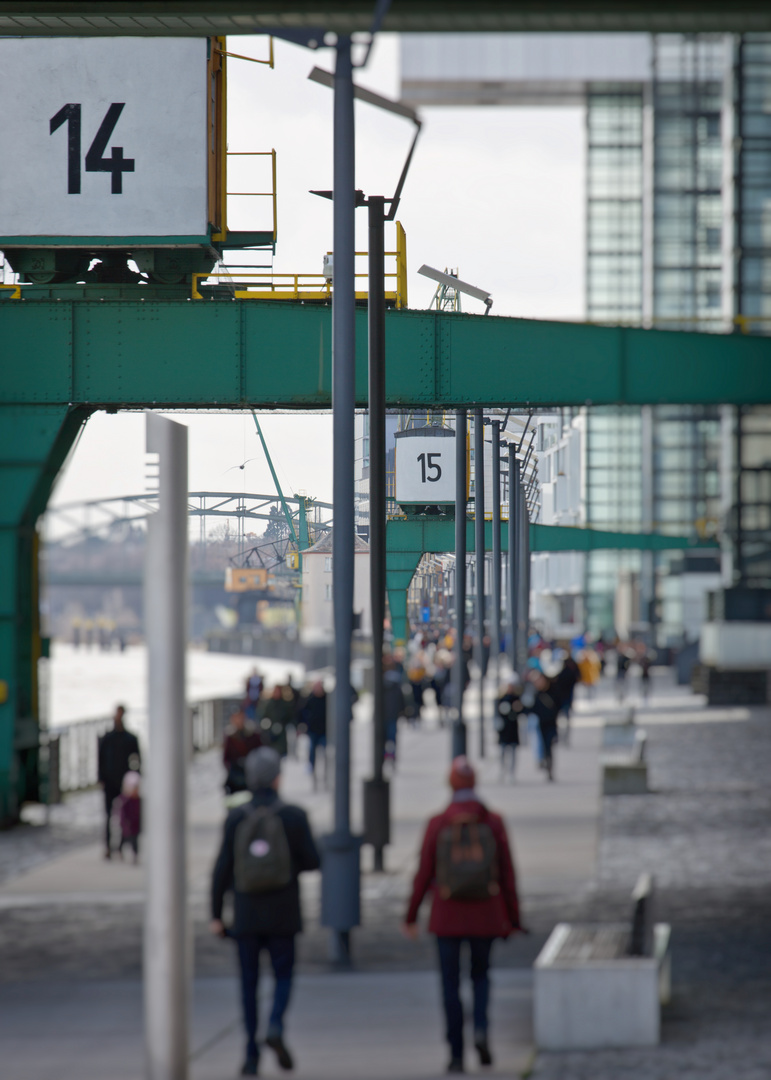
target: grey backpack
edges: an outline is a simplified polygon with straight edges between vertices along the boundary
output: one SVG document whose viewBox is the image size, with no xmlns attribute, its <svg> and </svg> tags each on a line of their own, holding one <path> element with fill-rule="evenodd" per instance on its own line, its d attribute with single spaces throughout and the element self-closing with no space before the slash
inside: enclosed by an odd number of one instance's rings
<svg viewBox="0 0 771 1080">
<path fill-rule="evenodd" d="M 234 842 L 234 884 L 237 891 L 247 893 L 262 893 L 286 887 L 292 881 L 292 865 L 290 849 L 284 825 L 277 812 L 283 804 L 276 802 L 269 806 L 263 806 L 252 809 L 236 827 Z"/>
</svg>

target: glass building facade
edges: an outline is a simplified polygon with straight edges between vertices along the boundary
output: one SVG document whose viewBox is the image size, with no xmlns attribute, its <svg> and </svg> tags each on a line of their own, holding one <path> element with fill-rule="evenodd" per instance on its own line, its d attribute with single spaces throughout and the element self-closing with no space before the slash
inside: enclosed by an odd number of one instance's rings
<svg viewBox="0 0 771 1080">
<path fill-rule="evenodd" d="M 403 95 L 414 104 L 584 104 L 586 112 L 586 316 L 590 322 L 724 333 L 771 333 L 771 34 L 478 35 L 472 49 L 459 35 L 414 37 L 403 53 Z M 721 555 L 591 552 L 579 566 L 566 555 L 535 556 L 552 611 L 567 596 L 594 633 L 614 634 L 618 610 L 634 611 L 635 631 L 663 645 L 697 635 L 706 614 L 706 594 L 722 585 L 771 588 L 771 408 L 652 406 L 639 409 L 584 409 L 569 421 L 582 445 L 580 495 L 566 512 L 580 524 L 630 531 L 640 529 L 705 537 L 720 536 Z M 553 479 L 544 475 L 545 505 L 551 506 Z M 622 589 L 634 591 L 633 603 L 619 595 Z"/>
<path fill-rule="evenodd" d="M 650 81 L 634 86 L 590 85 L 587 94 L 587 315 L 593 321 L 656 326 L 670 330 L 769 332 L 761 319 L 771 301 L 768 242 L 771 232 L 771 42 L 756 34 L 739 39 L 722 35 L 662 35 L 652 38 Z M 589 410 L 586 428 L 586 523 L 627 530 L 638 528 L 703 537 L 725 534 L 729 557 L 722 567 L 724 584 L 770 581 L 771 537 L 766 487 L 771 488 L 771 473 L 756 472 L 758 456 L 771 460 L 771 427 L 767 410 L 721 410 L 717 407 L 653 406 L 636 412 L 622 409 Z M 587 557 L 585 582 L 587 626 L 596 633 L 614 632 L 614 603 L 619 580 L 633 581 L 640 630 L 662 645 L 679 640 L 685 628 L 684 606 L 699 592 L 695 575 L 702 581 L 702 609 L 706 617 L 706 591 L 719 585 L 720 562 L 712 557 L 596 552 Z M 691 578 L 679 588 L 675 579 L 687 573 Z"/>
<path fill-rule="evenodd" d="M 638 323 L 642 315 L 642 215 L 643 95 L 640 87 L 623 91 L 598 87 L 589 92 L 587 112 L 587 210 L 586 225 L 587 247 L 587 317 L 589 321 Z"/>
</svg>

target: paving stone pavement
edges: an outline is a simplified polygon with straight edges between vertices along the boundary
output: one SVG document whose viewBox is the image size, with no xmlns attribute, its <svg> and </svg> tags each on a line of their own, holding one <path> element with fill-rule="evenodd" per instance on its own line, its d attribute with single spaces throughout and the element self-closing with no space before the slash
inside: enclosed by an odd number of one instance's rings
<svg viewBox="0 0 771 1080">
<path fill-rule="evenodd" d="M 624 917 L 629 890 L 640 870 L 651 870 L 656 880 L 657 918 L 672 923 L 673 1000 L 662 1012 L 662 1044 L 649 1049 L 539 1054 L 532 1076 L 538 1080 L 676 1080 L 767 1080 L 771 1075 L 771 719 L 770 709 L 727 710 L 730 718 L 699 723 L 680 722 L 688 717 L 638 714 L 638 723 L 646 726 L 651 796 L 604 798 L 596 894 L 585 899 L 588 917 Z"/>
</svg>

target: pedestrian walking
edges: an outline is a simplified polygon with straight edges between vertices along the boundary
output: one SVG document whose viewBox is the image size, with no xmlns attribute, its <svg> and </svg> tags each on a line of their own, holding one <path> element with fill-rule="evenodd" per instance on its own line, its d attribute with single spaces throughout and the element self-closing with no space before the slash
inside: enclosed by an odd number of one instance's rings
<svg viewBox="0 0 771 1080">
<path fill-rule="evenodd" d="M 259 674 L 257 668 L 253 668 L 251 673 L 246 680 L 244 704 L 244 711 L 248 719 L 254 721 L 256 720 L 264 685 L 263 677 Z"/>
<path fill-rule="evenodd" d="M 299 712 L 302 704 L 300 690 L 293 685 L 291 673 L 287 678 L 285 684 L 281 687 L 282 697 L 287 704 L 288 721 L 287 726 L 287 734 L 289 754 L 292 758 L 297 758 L 297 727 L 299 719 Z"/>
<path fill-rule="evenodd" d="M 396 661 L 390 656 L 385 656 L 383 662 L 383 672 L 384 693 L 383 706 L 385 729 L 385 760 L 395 768 L 398 725 L 399 718 L 405 715 L 406 705 L 402 684 L 402 674 Z"/>
<path fill-rule="evenodd" d="M 250 752 L 262 745 L 262 738 L 254 723 L 248 719 L 244 711 L 239 709 L 230 718 L 229 726 L 225 729 L 223 744 L 223 763 L 226 769 L 225 792 L 230 795 L 246 791 L 246 781 L 244 768 L 246 758 Z"/>
<path fill-rule="evenodd" d="M 484 635 L 482 639 L 480 654 L 480 674 L 482 678 L 486 677 L 488 672 L 491 653 L 491 639 L 488 635 Z"/>
<path fill-rule="evenodd" d="M 445 726 L 448 703 L 447 698 L 447 690 L 451 677 L 451 656 L 444 650 L 438 649 L 435 655 L 434 662 L 434 671 L 430 685 L 434 691 L 440 727 Z"/>
<path fill-rule="evenodd" d="M 592 648 L 588 647 L 578 653 L 577 661 L 580 673 L 581 681 L 587 688 L 587 698 L 592 699 L 595 695 L 595 690 L 601 675 L 601 665 L 599 656 Z"/>
<path fill-rule="evenodd" d="M 411 722 L 414 727 L 422 720 L 422 711 L 424 700 L 424 688 L 426 677 L 426 662 L 424 652 L 418 652 L 407 668 L 407 678 L 410 685 L 412 694 Z"/>
<path fill-rule="evenodd" d="M 291 1071 L 295 1062 L 284 1040 L 284 1019 L 291 994 L 296 936 L 303 930 L 298 880 L 300 873 L 317 869 L 321 863 L 304 809 L 283 803 L 279 797 L 281 759 L 274 749 L 263 747 L 249 753 L 245 766 L 247 783 L 252 795 L 251 801 L 232 810 L 227 817 L 220 851 L 213 871 L 211 897 L 211 932 L 218 936 L 231 936 L 236 940 L 240 969 L 243 1017 L 246 1034 L 246 1053 L 241 1075 L 258 1075 L 259 1060 L 257 995 L 260 955 L 264 950 L 269 954 L 275 981 L 273 1001 L 264 1043 L 275 1053 L 280 1068 Z M 228 933 L 222 919 L 225 893 L 233 891 L 233 923 Z"/>
<path fill-rule="evenodd" d="M 489 967 L 492 946 L 496 938 L 505 939 L 521 928 L 513 862 L 503 819 L 487 809 L 475 791 L 476 772 L 465 757 L 457 757 L 453 762 L 448 780 L 454 795 L 448 807 L 429 821 L 422 844 L 420 860 L 403 926 L 404 935 L 413 940 L 418 937 L 417 918 L 420 906 L 429 889 L 433 896 L 428 930 L 437 937 L 447 1041 L 450 1048 L 449 1073 L 464 1073 L 464 1021 L 460 993 L 460 959 L 463 943 L 468 942 L 471 960 L 474 1042 L 481 1065 L 493 1064 L 488 1035 Z"/>
<path fill-rule="evenodd" d="M 284 697 L 281 687 L 277 685 L 273 689 L 269 698 L 262 708 L 260 726 L 264 743 L 275 749 L 282 758 L 287 756 L 288 750 L 288 735 L 287 730 L 294 717 L 294 703 Z"/>
<path fill-rule="evenodd" d="M 131 770 L 139 772 L 141 761 L 138 739 L 134 734 L 126 730 L 124 724 L 126 710 L 123 705 L 118 705 L 115 710 L 112 729 L 104 734 L 98 741 L 98 781 L 104 792 L 106 820 L 104 857 L 109 860 L 112 854 L 111 835 L 111 824 L 114 802 L 120 796 L 124 776 Z"/>
<path fill-rule="evenodd" d="M 300 709 L 300 722 L 308 735 L 309 743 L 309 770 L 312 775 L 314 790 L 317 785 L 316 771 L 317 753 L 320 748 L 324 753 L 324 782 L 326 783 L 327 711 L 327 697 L 322 681 L 318 680 L 313 684 L 311 692 Z"/>
<path fill-rule="evenodd" d="M 646 651 L 640 659 L 641 679 L 641 690 L 644 703 L 648 703 L 650 692 L 652 659 L 650 654 Z"/>
<path fill-rule="evenodd" d="M 576 661 L 569 654 L 564 660 L 560 671 L 552 681 L 552 687 L 559 711 L 559 715 L 563 715 L 565 719 L 564 735 L 561 740 L 568 746 L 570 731 L 570 723 L 575 687 L 581 680 L 581 671 Z"/>
<path fill-rule="evenodd" d="M 631 663 L 630 658 L 626 651 L 617 645 L 616 652 L 616 692 L 619 703 L 623 702 L 626 692 L 626 680 L 629 669 Z"/>
<path fill-rule="evenodd" d="M 512 679 L 497 701 L 497 713 L 494 725 L 498 732 L 498 739 L 500 748 L 501 780 L 503 780 L 508 772 L 509 779 L 513 780 L 516 761 L 516 750 L 520 743 L 519 728 L 519 717 L 523 714 L 524 709 L 521 698 L 521 686 L 518 679 Z"/>
<path fill-rule="evenodd" d="M 531 709 L 532 714 L 536 716 L 540 735 L 542 755 L 540 765 L 546 772 L 549 781 L 554 781 L 553 756 L 553 744 L 557 741 L 559 704 L 551 680 L 542 671 L 535 671 L 533 675 L 533 683 L 535 691 L 535 696 Z"/>
<path fill-rule="evenodd" d="M 140 774 L 133 770 L 126 773 L 123 779 L 120 800 L 119 816 L 121 836 L 118 848 L 119 857 L 123 859 L 123 849 L 125 845 L 129 846 L 133 852 L 135 865 L 138 861 L 138 841 L 141 828 L 141 821 Z"/>
</svg>

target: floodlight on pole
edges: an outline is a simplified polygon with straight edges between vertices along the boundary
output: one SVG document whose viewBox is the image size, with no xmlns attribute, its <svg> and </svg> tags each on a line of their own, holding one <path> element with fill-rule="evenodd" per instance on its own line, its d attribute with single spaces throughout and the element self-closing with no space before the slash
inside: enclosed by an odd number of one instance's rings
<svg viewBox="0 0 771 1080">
<path fill-rule="evenodd" d="M 415 133 L 393 196 L 384 200 L 390 205 L 384 220 L 394 220 L 398 207 L 402 191 L 422 126 L 420 118 L 413 108 L 403 102 L 393 100 L 354 84 L 353 91 L 354 99 L 362 101 L 389 113 L 411 120 L 415 126 Z M 309 80 L 330 88 L 334 86 L 334 78 L 331 73 L 315 66 L 308 76 Z M 331 193 L 317 191 L 312 193 L 331 198 Z"/>
<path fill-rule="evenodd" d="M 486 307 L 485 314 L 489 313 L 493 302 L 491 294 L 487 291 L 472 285 L 450 274 L 443 272 L 425 264 L 419 268 L 418 273 L 442 285 L 471 296 L 484 302 Z"/>
<path fill-rule="evenodd" d="M 360 86 L 354 84 L 354 98 L 371 104 L 381 109 L 407 118 L 417 125 L 421 125 L 418 115 L 412 107 L 400 101 L 395 101 Z M 332 73 L 318 67 L 314 67 L 308 76 L 309 80 L 332 89 L 334 83 L 334 77 Z"/>
</svg>

